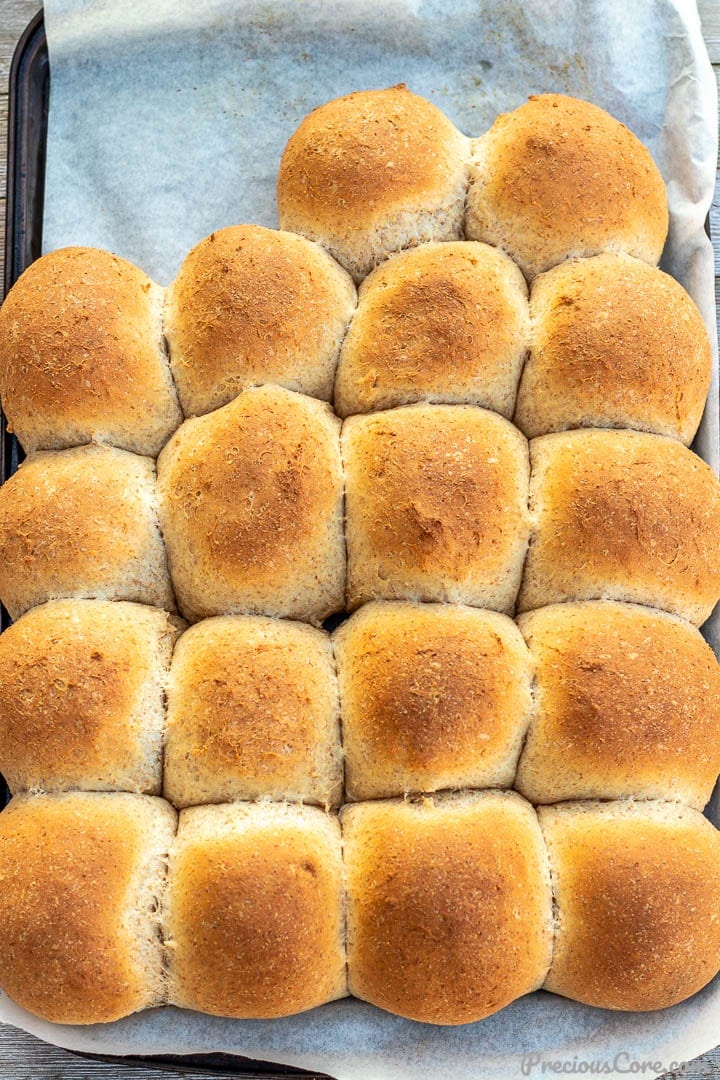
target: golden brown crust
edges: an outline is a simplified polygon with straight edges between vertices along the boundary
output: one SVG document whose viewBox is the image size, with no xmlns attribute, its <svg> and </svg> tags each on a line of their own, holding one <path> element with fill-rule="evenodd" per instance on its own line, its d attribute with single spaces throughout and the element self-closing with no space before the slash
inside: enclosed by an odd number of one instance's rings
<svg viewBox="0 0 720 1080">
<path fill-rule="evenodd" d="M 533 809 L 515 794 L 482 793 L 416 802 L 392 801 L 360 804 L 343 809 L 342 818 L 348 886 L 348 956 L 350 993 L 389 1011 L 419 1021 L 440 1024 L 460 1024 L 482 1019 L 540 985 L 549 965 L 551 942 L 551 896 L 544 849 Z"/>
<path fill-rule="evenodd" d="M 343 741 L 346 763 L 346 788 L 350 799 L 366 799 L 448 788 L 510 786 L 531 708 L 531 659 L 514 624 L 503 615 L 455 605 L 371 603 L 356 612 L 334 635 L 343 713 Z"/>
<path fill-rule="evenodd" d="M 160 973 L 160 942 L 151 947 L 154 930 L 150 913 L 143 927 L 133 926 L 131 913 L 137 903 L 139 866 L 146 858 L 142 848 L 151 842 L 147 832 L 161 816 L 163 828 L 169 834 L 172 824 L 163 817 L 170 809 L 159 801 L 125 794 L 66 793 L 59 795 L 16 798 L 0 816 L 0 882 L 3 898 L 3 917 L 0 923 L 0 986 L 18 1005 L 51 1022 L 74 1024 L 108 1022 L 156 1003 Z"/>
<path fill-rule="evenodd" d="M 607 254 L 593 258 L 569 261 L 535 280 L 531 294 L 531 315 L 534 327 L 532 350 L 521 379 L 515 421 L 528 438 L 572 427 L 628 427 L 676 437 L 688 446 L 697 430 L 707 395 L 711 370 L 710 342 L 700 313 L 686 291 L 668 275 L 628 256 Z"/>
<path fill-rule="evenodd" d="M 344 953 L 342 947 L 342 873 L 339 825 L 317 809 L 265 803 L 193 808 L 182 812 L 176 845 L 171 857 L 167 928 L 170 944 L 171 1002 L 212 1014 L 242 1018 L 270 1018 L 299 1013 L 345 994 Z"/>
<path fill-rule="evenodd" d="M 329 102 L 310 112 L 290 138 L 282 155 L 277 190 L 280 227 L 304 234 L 324 244 L 358 281 L 389 252 L 423 241 L 452 239 L 461 236 L 463 204 L 466 181 L 466 141 L 439 109 L 401 84 L 388 89 L 357 92 Z"/>
<path fill-rule="evenodd" d="M 527 464 L 525 439 L 507 421 L 492 413 L 470 406 L 415 405 L 345 421 L 342 440 L 345 466 L 348 561 L 348 605 L 351 609 L 373 598 L 456 601 L 504 611 L 513 610 L 529 529 L 526 500 Z"/>
<path fill-rule="evenodd" d="M 168 696 L 168 727 L 165 746 L 164 793 L 176 806 L 265 797 L 300 800 L 335 806 L 341 801 L 343 776 L 336 674 L 328 635 L 301 624 L 254 617 L 223 617 L 202 621 L 182 636 L 174 652 Z"/>
<path fill-rule="evenodd" d="M 648 151 L 626 127 L 603 110 L 587 102 L 557 94 L 532 95 L 526 104 L 498 118 L 488 133 L 476 141 L 468 198 L 466 236 L 504 247 L 530 278 L 569 257 L 594 255 L 603 251 L 624 251 L 653 264 L 658 262 L 669 226 L 665 185 Z"/>
<path fill-rule="evenodd" d="M 160 784 L 161 733 L 164 716 L 163 692 L 175 632 L 166 613 L 143 605 L 87 600 L 60 600 L 32 609 L 0 636 L 0 768 L 11 790 L 85 788 L 158 792 Z"/>
<path fill-rule="evenodd" d="M 322 248 L 305 238 L 256 226 L 240 225 L 218 230 L 199 243 L 184 260 L 176 280 L 169 289 L 165 323 L 173 372 L 185 414 L 194 415 L 220 407 L 250 385 L 272 382 L 328 400 L 332 395 L 334 369 L 341 341 L 355 305 L 355 288 L 347 275 Z"/>
<path fill-rule="evenodd" d="M 49 253 L 31 265 L 12 288 L 0 312 L 0 394 L 5 411 L 25 450 L 57 449 L 98 439 L 141 454 L 156 455 L 182 419 L 162 344 L 160 317 L 162 291 L 140 269 L 112 254 L 92 248 L 70 247 Z"/>
<path fill-rule="evenodd" d="M 549 849 L 558 920 L 552 965 L 544 988 L 597 1007 L 630 1011 L 655 1010 L 678 1003 L 702 988 L 720 969 L 720 833 L 698 812 L 661 803 L 588 803 L 540 810 L 540 821 Z"/>
<path fill-rule="evenodd" d="M 216 614 L 245 612 L 301 618 L 316 622 L 341 607 L 344 578 L 344 546 L 342 534 L 342 479 L 338 434 L 339 424 L 326 405 L 275 386 L 247 390 L 228 405 L 207 416 L 186 422 L 164 450 L 158 462 L 161 522 L 179 602 L 184 615 L 192 619 Z"/>
<path fill-rule="evenodd" d="M 604 598 L 640 602 L 676 613 L 698 625 L 706 619 L 720 596 L 720 485 L 707 463 L 674 440 L 643 433 L 595 430 L 546 435 L 531 442 L 530 505 L 537 522 L 536 533 L 529 551 L 518 603 L 520 612 L 559 601 Z"/>
<path fill-rule="evenodd" d="M 493 409 L 508 417 L 512 415 L 517 384 L 529 341 L 527 289 L 520 271 L 505 254 L 483 244 L 458 242 L 426 245 L 398 254 L 379 266 L 361 285 L 359 305 L 342 348 L 335 385 L 335 406 L 340 416 L 383 409 L 416 401 L 467 402 Z"/>
<path fill-rule="evenodd" d="M 457 134 L 452 124 L 436 107 L 401 84 L 384 90 L 355 92 L 317 107 L 302 122 L 288 141 L 281 162 L 278 180 L 278 202 L 280 217 L 298 207 L 331 229 L 341 232 L 348 229 L 350 212 L 370 223 L 389 210 L 446 183 L 452 174 L 450 164 L 439 148 L 454 144 Z"/>
<path fill-rule="evenodd" d="M 701 810 L 709 798 L 720 768 L 720 667 L 712 651 L 694 628 L 667 614 L 625 604 L 594 602 L 548 606 L 519 619 L 536 667 L 536 707 L 514 784 L 530 801 L 545 803 L 581 798 L 615 798 L 623 796 L 680 798 Z"/>
<path fill-rule="evenodd" d="M 14 619 L 35 604 L 62 597 L 86 597 L 133 600 L 174 611 L 174 601 L 168 575 L 166 557 L 156 518 L 155 470 L 153 461 L 123 451 L 93 444 L 56 453 L 39 453 L 28 458 L 0 490 L 0 597 Z"/>
</svg>

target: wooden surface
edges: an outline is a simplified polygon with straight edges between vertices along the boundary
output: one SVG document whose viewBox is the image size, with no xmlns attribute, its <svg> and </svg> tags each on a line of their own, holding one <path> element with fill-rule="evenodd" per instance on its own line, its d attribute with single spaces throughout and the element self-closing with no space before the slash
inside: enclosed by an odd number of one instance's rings
<svg viewBox="0 0 720 1080">
<path fill-rule="evenodd" d="M 157 1070 L 92 1062 L 81 1059 L 57 1048 L 46 1045 L 18 1030 L 0 1024 L 0 1080 L 111 1080 L 163 1080 L 182 1076 L 189 1080 L 199 1080 L 205 1073 Z M 8 73 L 15 44 L 22 31 L 40 6 L 36 0 L 0 0 L 0 265 L 4 248 L 7 92 Z M 700 0 L 699 5 L 706 41 L 720 87 L 720 0 Z M 720 1078 L 720 1047 L 672 1076 L 686 1080 L 707 1080 L 712 1077 Z M 715 245 L 716 291 L 720 308 L 720 184 L 717 184 L 711 216 L 711 224 Z"/>
</svg>

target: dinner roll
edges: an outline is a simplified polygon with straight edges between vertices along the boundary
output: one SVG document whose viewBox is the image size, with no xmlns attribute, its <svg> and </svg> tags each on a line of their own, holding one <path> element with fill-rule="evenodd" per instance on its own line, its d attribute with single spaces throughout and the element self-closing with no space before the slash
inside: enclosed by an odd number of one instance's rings
<svg viewBox="0 0 720 1080">
<path fill-rule="evenodd" d="M 342 440 L 346 479 L 346 536 L 348 555 L 347 606 L 351 609 L 370 599 L 400 599 L 459 602 L 511 612 L 516 598 L 529 536 L 527 496 L 529 470 L 527 444 L 518 431 L 502 417 L 473 406 L 413 405 L 368 416 L 354 417 L 344 422 Z"/>
<path fill-rule="evenodd" d="M 178 833 L 171 853 L 165 931 L 169 952 L 170 1003 L 202 1012 L 236 1018 L 274 1018 L 301 1012 L 346 995 L 341 842 L 338 819 L 314 807 L 265 802 L 196 807 L 181 811 Z"/>
<path fill-rule="evenodd" d="M 60 449 L 96 440 L 144 455 L 155 456 L 182 419 L 163 344 L 161 319 L 164 291 L 134 265 L 103 250 L 70 246 L 50 253 L 34 262 L 14 285 L 0 310 L 0 398 L 9 423 L 26 452 Z"/>
<path fill-rule="evenodd" d="M 345 572 L 342 477 L 339 443 L 339 424 L 327 405 L 273 385 L 245 391 L 229 404 L 207 416 L 186 421 L 161 454 L 158 463 L 161 523 L 169 557 L 171 573 L 181 611 L 192 620 L 215 614 L 254 613 L 318 622 L 342 607 Z"/>
<path fill-rule="evenodd" d="M 0 490 L 0 599 L 14 619 L 31 607 L 51 599 L 85 597 L 114 600 L 131 600 L 175 610 L 164 547 L 157 522 L 155 467 L 152 460 L 117 449 L 93 444 L 60 452 L 44 452 L 30 456 Z"/>
<path fill-rule="evenodd" d="M 676 617 L 642 607 L 605 602 L 552 605 L 521 617 L 519 622 L 536 666 L 536 705 L 514 785 L 533 803 L 550 803 L 568 799 L 634 797 L 679 799 L 701 810 L 708 800 L 720 770 L 720 665 L 698 631 Z"/>
<path fill-rule="evenodd" d="M 536 279 L 531 290 L 531 314 L 534 331 L 530 356 L 522 374 L 514 422 L 529 437 L 574 427 L 628 427 L 672 436 L 689 445 L 700 422 L 710 382 L 711 356 L 708 334 L 699 311 L 688 294 L 673 278 L 644 262 L 621 254 L 605 254 L 593 258 L 568 261 Z"/>
<path fill-rule="evenodd" d="M 623 251 L 655 265 L 660 257 L 669 225 L 665 186 L 648 150 L 626 127 L 602 109 L 587 102 L 559 94 L 532 95 L 521 107 L 498 117 L 490 130 L 473 144 L 465 228 L 467 237 L 503 247 L 530 278 L 571 256 L 591 256 L 604 251 Z"/>
<path fill-rule="evenodd" d="M 319 106 L 305 118 L 287 143 L 280 165 L 277 189 L 280 228 L 297 232 L 321 243 L 359 281 L 389 253 L 420 243 L 456 239 L 461 237 L 468 166 L 469 142 L 437 107 L 400 84 L 388 89 L 357 92 Z"/>
<path fill-rule="evenodd" d="M 477 404 L 511 418 L 519 379 L 529 342 L 527 288 L 520 270 L 502 252 L 482 244 L 458 242 L 426 245 L 398 254 L 380 266 L 362 283 L 358 308 L 341 351 L 335 386 L 335 410 L 342 416 L 421 401 Z"/>
<path fill-rule="evenodd" d="M 321 247 L 300 236 L 249 225 L 238 225 L 215 231 L 191 250 L 169 290 L 164 321 L 172 369 L 185 415 L 202 414 L 222 406 L 250 385 L 272 382 L 327 400 L 332 397 L 334 374 L 339 348 L 356 303 L 355 288 L 350 278 Z"/>
<path fill-rule="evenodd" d="M 73 788 L 160 793 L 162 744 L 165 719 L 164 693 L 176 629 L 166 613 L 144 605 L 94 600 L 57 600 L 33 609 L 0 635 L 0 769 L 13 793 L 27 789 L 60 790 Z"/>
<path fill-rule="evenodd" d="M 510 787 L 530 715 L 532 671 L 529 653 L 516 626 L 506 616 L 457 605 L 397 603 L 371 603 L 363 607 L 335 632 L 334 643 L 341 694 L 347 792 L 350 799 L 368 799 L 448 788 Z"/>
<path fill-rule="evenodd" d="M 350 993 L 386 1010 L 414 1020 L 453 1026 L 482 1019 L 541 985 L 551 960 L 552 906 L 547 858 L 534 810 L 517 793 L 460 793 L 416 802 L 394 801 L 362 803 L 344 808 L 341 815 L 348 889 L 348 976 Z"/>
<path fill-rule="evenodd" d="M 161 799 L 125 793 L 72 792 L 16 797 L 0 816 L 0 889 L 4 911 L 0 924 L 0 987 L 17 1004 L 45 1020 L 65 1024 L 107 1023 L 165 1000 L 165 982 L 158 912 L 164 894 L 166 857 L 175 829 L 175 812 Z"/>
<path fill-rule="evenodd" d="M 557 917 L 552 964 L 544 988 L 589 1005 L 627 1011 L 649 1011 L 676 1004 L 700 990 L 720 969 L 720 833 L 698 812 L 669 802 L 577 803 L 539 809 L 540 821 L 549 852 Z"/>
<path fill-rule="evenodd" d="M 180 638 L 173 658 L 168 696 L 168 727 L 165 750 L 164 795 L 177 806 L 267 797 L 338 805 L 342 797 L 343 775 L 337 683 L 329 635 L 302 624 L 250 616 L 212 618 L 197 624 Z"/>
<path fill-rule="evenodd" d="M 628 431 L 590 430 L 547 435 L 531 441 L 530 505 L 537 527 L 528 554 L 517 606 L 521 612 L 559 601 L 603 598 L 639 602 L 676 613 L 699 626 L 710 614 L 720 595 L 720 485 L 709 466 L 689 450 L 670 438 Z"/>
</svg>

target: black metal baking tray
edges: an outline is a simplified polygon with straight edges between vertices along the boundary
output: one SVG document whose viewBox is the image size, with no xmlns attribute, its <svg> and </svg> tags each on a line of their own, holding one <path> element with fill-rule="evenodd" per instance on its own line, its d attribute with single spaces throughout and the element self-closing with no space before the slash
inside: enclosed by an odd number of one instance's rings
<svg viewBox="0 0 720 1080">
<path fill-rule="evenodd" d="M 27 266 L 41 255 L 43 207 L 50 76 L 47 44 L 42 9 L 31 21 L 16 45 L 10 72 L 9 90 L 6 225 L 6 247 L 3 298 Z M 166 1055 L 136 1058 L 82 1054 L 77 1055 L 115 1064 L 157 1068 L 174 1072 L 204 1072 L 210 1075 L 239 1075 L 251 1080 L 281 1080 L 293 1076 L 322 1080 L 322 1075 L 268 1062 L 258 1062 L 231 1055 L 216 1053 L 187 1056 Z M 8 432 L 5 415 L 0 414 L 0 482 L 5 482 L 17 469 L 24 456 L 15 436 Z M 8 802 L 9 794 L 6 785 L 0 776 L 0 808 Z M 0 608 L 0 629 L 4 630 L 10 622 L 6 609 Z"/>
<path fill-rule="evenodd" d="M 49 91 L 49 65 L 42 10 L 33 18 L 17 44 L 11 65 L 9 83 L 7 150 L 6 231 L 3 297 L 25 268 L 41 254 L 46 141 Z M 15 472 L 24 455 L 15 436 L 8 433 L 5 415 L 0 413 L 0 483 L 4 481 Z M 3 606 L 0 610 L 0 629 L 4 630 L 11 620 Z"/>
<path fill-rule="evenodd" d="M 45 159 L 49 90 L 49 65 L 42 10 L 32 20 L 19 40 L 14 53 L 9 78 L 5 255 L 3 298 L 25 268 L 41 254 Z M 17 469 L 24 456 L 16 437 L 8 432 L 6 416 L 0 411 L 0 483 L 4 483 Z M 9 793 L 4 781 L 0 776 L 0 809 L 8 801 Z M 0 630 L 5 630 L 11 621 L 4 607 L 0 606 Z"/>
</svg>

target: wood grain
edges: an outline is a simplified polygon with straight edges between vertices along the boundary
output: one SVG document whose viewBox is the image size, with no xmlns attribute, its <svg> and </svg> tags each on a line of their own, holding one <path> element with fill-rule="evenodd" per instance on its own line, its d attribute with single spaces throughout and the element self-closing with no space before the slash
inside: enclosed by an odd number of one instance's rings
<svg viewBox="0 0 720 1080">
<path fill-rule="evenodd" d="M 711 61 L 715 65 L 720 64 L 720 3 L 716 0 L 699 0 L 698 6 L 703 30 L 703 35 L 705 39 Z"/>
<path fill-rule="evenodd" d="M 0 1080 L 127 1080 L 167 1080 L 172 1077 L 199 1080 L 208 1073 L 150 1069 L 126 1066 L 120 1071 L 117 1065 L 92 1062 L 76 1057 L 58 1048 L 45 1044 L 23 1032 L 0 1024 Z M 40 6 L 36 0 L 0 0 L 0 263 L 4 250 L 6 151 L 7 88 L 10 64 L 17 39 Z M 700 0 L 699 6 L 705 40 L 720 85 L 720 0 Z M 707 1080 L 720 1077 L 720 1048 L 698 1059 L 678 1072 L 666 1075 L 665 1080 Z M 711 215 L 711 226 L 715 244 L 716 292 L 720 307 L 720 188 L 717 184 Z M 214 1072 L 215 1077 L 228 1077 L 232 1074 Z"/>
</svg>

